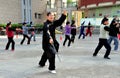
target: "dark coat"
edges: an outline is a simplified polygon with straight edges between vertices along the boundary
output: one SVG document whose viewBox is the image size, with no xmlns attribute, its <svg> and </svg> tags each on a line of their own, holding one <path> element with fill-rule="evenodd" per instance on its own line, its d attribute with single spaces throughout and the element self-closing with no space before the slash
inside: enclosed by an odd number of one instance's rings
<svg viewBox="0 0 120 78">
<path fill-rule="evenodd" d="M 59 20 L 57 20 L 53 22 L 51 22 L 48 20 L 44 23 L 43 32 L 43 38 L 42 43 L 42 47 L 44 51 L 49 51 L 49 48 L 50 44 L 49 41 L 51 37 L 55 43 L 56 42 L 55 31 L 56 27 L 61 26 L 61 24 L 65 21 L 66 17 L 66 15 L 63 15 L 63 13 Z"/>
<path fill-rule="evenodd" d="M 117 35 L 119 32 L 119 28 L 117 27 L 116 26 L 115 22 L 116 24 L 116 20 L 114 18 L 110 25 L 110 29 L 109 34 L 110 36 L 117 37 Z"/>
<path fill-rule="evenodd" d="M 74 25 L 72 26 L 70 27 L 72 27 L 71 31 L 71 35 L 76 35 L 76 26 Z"/>
</svg>

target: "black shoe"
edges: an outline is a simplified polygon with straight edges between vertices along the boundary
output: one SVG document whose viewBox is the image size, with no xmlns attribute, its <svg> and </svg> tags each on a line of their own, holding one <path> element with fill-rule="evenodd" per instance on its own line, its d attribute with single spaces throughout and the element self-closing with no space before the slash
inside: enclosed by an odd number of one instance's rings
<svg viewBox="0 0 120 78">
<path fill-rule="evenodd" d="M 41 65 L 40 63 L 38 64 L 40 68 L 46 67 L 44 66 L 46 65 Z"/>
<path fill-rule="evenodd" d="M 104 59 L 110 59 L 112 58 L 107 57 L 104 57 Z"/>
<path fill-rule="evenodd" d="M 27 45 L 30 45 L 30 43 L 27 43 Z"/>
<path fill-rule="evenodd" d="M 42 68 L 46 66 L 39 65 L 40 68 Z"/>
</svg>

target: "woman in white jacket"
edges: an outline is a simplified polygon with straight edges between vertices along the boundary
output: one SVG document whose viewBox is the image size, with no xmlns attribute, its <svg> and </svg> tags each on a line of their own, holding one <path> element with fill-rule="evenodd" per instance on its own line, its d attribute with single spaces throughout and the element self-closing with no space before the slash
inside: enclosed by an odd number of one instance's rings
<svg viewBox="0 0 120 78">
<path fill-rule="evenodd" d="M 110 29 L 107 25 L 109 24 L 108 19 L 105 17 L 104 19 L 103 17 L 102 24 L 100 27 L 100 34 L 98 46 L 96 48 L 94 53 L 93 54 L 94 57 L 97 56 L 97 55 L 99 51 L 103 46 L 107 49 L 105 54 L 104 57 L 106 59 L 110 59 L 109 56 L 111 50 L 111 46 L 109 44 L 107 40 L 108 38 L 108 32 Z"/>
</svg>

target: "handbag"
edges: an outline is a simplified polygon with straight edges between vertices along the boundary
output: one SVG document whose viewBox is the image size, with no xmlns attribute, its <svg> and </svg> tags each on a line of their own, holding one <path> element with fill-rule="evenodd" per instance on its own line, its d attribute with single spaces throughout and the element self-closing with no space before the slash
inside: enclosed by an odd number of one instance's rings
<svg viewBox="0 0 120 78">
<path fill-rule="evenodd" d="M 49 47 L 50 51 L 52 54 L 56 54 L 57 52 L 56 48 L 55 48 L 54 44 L 50 44 Z"/>
<path fill-rule="evenodd" d="M 50 44 L 49 48 L 51 53 L 56 54 L 60 62 L 61 62 L 61 60 L 57 51 L 54 45 L 55 44 Z"/>
</svg>

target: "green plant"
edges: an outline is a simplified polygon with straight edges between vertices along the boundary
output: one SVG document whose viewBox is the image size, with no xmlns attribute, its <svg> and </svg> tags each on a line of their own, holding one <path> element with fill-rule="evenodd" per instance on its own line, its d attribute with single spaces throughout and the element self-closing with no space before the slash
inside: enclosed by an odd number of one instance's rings
<svg viewBox="0 0 120 78">
<path fill-rule="evenodd" d="M 6 24 L 0 24 L 0 28 L 1 27 L 5 28 L 6 26 Z"/>
<path fill-rule="evenodd" d="M 14 29 L 18 28 L 22 28 L 22 24 L 12 24 L 12 28 L 16 28 Z"/>
<path fill-rule="evenodd" d="M 43 24 L 36 24 L 35 27 L 39 28 L 43 28 Z"/>
<path fill-rule="evenodd" d="M 68 5 L 69 4 L 72 3 L 72 0 L 67 0 Z"/>
</svg>

